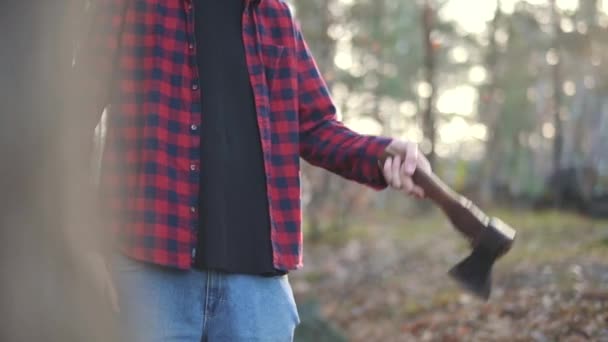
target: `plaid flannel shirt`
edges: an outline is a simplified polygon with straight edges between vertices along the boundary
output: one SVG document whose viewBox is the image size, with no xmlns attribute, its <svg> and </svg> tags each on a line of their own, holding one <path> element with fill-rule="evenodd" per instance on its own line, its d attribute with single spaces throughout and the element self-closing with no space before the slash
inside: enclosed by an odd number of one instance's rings
<svg viewBox="0 0 608 342">
<path fill-rule="evenodd" d="M 206 166 L 200 164 L 198 127 L 205 124 L 205 113 L 201 112 L 194 30 L 193 0 L 95 0 L 90 9 L 90 26 L 76 59 L 75 69 L 82 79 L 81 92 L 87 101 L 96 103 L 96 113 L 108 108 L 107 133 L 103 158 L 100 189 L 104 211 L 121 250 L 133 258 L 162 265 L 186 269 L 191 267 L 196 244 L 198 219 L 199 170 Z M 267 192 L 271 222 L 271 235 L 274 267 L 281 270 L 292 270 L 302 266 L 302 244 L 300 190 L 300 158 L 351 180 L 379 189 L 387 187 L 376 159 L 391 141 L 387 138 L 359 135 L 336 120 L 336 109 L 302 34 L 287 5 L 279 0 L 245 0 L 246 4 L 242 19 L 246 59 L 253 89 L 267 181 Z"/>
</svg>

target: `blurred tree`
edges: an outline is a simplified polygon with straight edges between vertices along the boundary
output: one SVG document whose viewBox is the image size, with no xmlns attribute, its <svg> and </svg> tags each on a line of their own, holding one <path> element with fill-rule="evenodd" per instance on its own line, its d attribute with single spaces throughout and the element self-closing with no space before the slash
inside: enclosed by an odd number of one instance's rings
<svg viewBox="0 0 608 342">
<path fill-rule="evenodd" d="M 557 174 L 561 166 L 561 159 L 563 147 L 563 134 L 562 116 L 564 116 L 562 106 L 562 90 L 563 84 L 561 72 L 562 57 L 560 44 L 561 36 L 561 18 L 558 11 L 556 0 L 550 0 L 551 10 L 552 38 L 552 44 L 547 56 L 547 61 L 552 67 L 553 97 L 552 105 L 553 115 L 554 138 L 553 151 L 553 173 Z"/>
<path fill-rule="evenodd" d="M 314 240 L 321 238 L 323 231 L 329 228 L 335 229 L 345 227 L 348 223 L 349 214 L 361 189 L 348 184 L 347 181 L 325 170 L 314 167 L 304 162 L 302 167 L 304 183 L 306 223 L 308 237 Z M 298 2 L 293 5 L 307 42 L 328 85 L 331 89 L 335 82 L 336 68 L 334 62 L 339 37 L 329 35 L 330 28 L 344 21 L 338 1 L 332 0 L 324 1 L 313 0 L 304 2 Z M 349 189 L 354 191 L 347 191 L 343 189 Z"/>
<path fill-rule="evenodd" d="M 473 33 L 460 29 L 458 20 L 442 14 L 442 9 L 453 0 L 425 0 L 406 2 L 394 0 L 325 1 L 312 0 L 293 3 L 305 34 L 331 89 L 344 121 L 366 132 L 400 137 L 417 141 L 435 162 L 435 170 L 451 179 L 457 176 L 453 169 L 470 153 L 469 148 L 484 148 L 480 159 L 466 160 L 466 170 L 458 169 L 458 182 L 470 185 L 486 203 L 500 197 L 518 196 L 533 197 L 542 189 L 545 178 L 560 166 L 600 164 L 604 160 L 606 124 L 606 71 L 601 68 L 608 47 L 606 14 L 598 12 L 598 0 L 581 2 L 578 9 L 564 12 L 554 0 L 536 4 L 518 0 L 512 12 L 502 11 L 503 1 L 496 1 L 496 8 L 485 32 Z M 304 164 L 303 169 L 310 214 L 324 212 L 335 218 L 347 218 L 350 210 L 367 202 L 358 200 L 366 190 Z M 477 117 L 468 117 L 437 106 L 445 91 L 464 85 L 478 86 Z M 441 129 L 457 119 L 469 125 L 482 124 L 486 133 L 473 142 L 446 142 Z M 307 221 L 317 227 L 323 215 L 307 216 Z M 482 81 L 471 79 L 472 68 L 483 73 Z M 384 199 L 391 195 L 382 195 L 375 198 Z"/>
<path fill-rule="evenodd" d="M 454 23 L 443 21 L 436 16 L 447 1 L 430 1 L 426 3 L 404 2 L 393 0 L 363 0 L 352 3 L 339 1 L 294 3 L 297 17 L 301 22 L 304 33 L 323 73 L 332 90 L 343 120 L 366 133 L 374 133 L 411 139 L 422 143 L 423 148 L 434 159 L 437 142 L 437 127 L 442 119 L 435 107 L 435 100 L 440 91 L 439 83 L 444 90 L 462 83 L 468 71 L 468 60 L 456 60 L 452 57 L 454 48 L 466 49 L 476 44 L 473 40 L 455 29 Z M 315 213 L 314 217 L 307 215 L 306 220 L 312 231 L 316 232 L 321 220 L 330 218 L 319 213 L 328 212 L 332 218 L 325 226 L 344 226 L 351 211 L 358 205 L 365 205 L 366 201 L 358 200 L 368 191 L 360 186 L 348 183 L 323 171 L 311 169 L 309 165 L 303 165 L 305 185 L 306 183 L 307 213 Z M 383 195 L 375 197 L 381 200 L 390 195 Z"/>
<path fill-rule="evenodd" d="M 434 33 L 436 17 L 436 11 L 430 0 L 425 0 L 421 7 L 421 22 L 423 35 L 424 55 L 424 77 L 425 85 L 428 89 L 422 115 L 422 124 L 425 141 L 428 146 L 426 150 L 427 157 L 432 167 L 435 168 L 436 154 L 436 117 L 435 113 L 436 85 L 436 51 L 439 47 Z"/>
<path fill-rule="evenodd" d="M 480 95 L 480 100 L 478 106 L 480 119 L 486 124 L 487 130 L 487 136 L 485 146 L 485 153 L 482 162 L 482 173 L 479 186 L 480 196 L 480 200 L 484 203 L 488 203 L 494 199 L 494 184 L 497 164 L 500 154 L 498 153 L 500 137 L 500 129 L 499 125 L 501 112 L 500 108 L 501 102 L 499 96 L 501 93 L 499 87 L 499 78 L 498 61 L 499 55 L 497 37 L 499 30 L 501 15 L 501 1 L 497 0 L 494 17 L 490 23 L 488 33 L 488 44 L 485 62 L 485 68 L 487 71 L 487 79 L 486 84 L 479 89 Z"/>
</svg>

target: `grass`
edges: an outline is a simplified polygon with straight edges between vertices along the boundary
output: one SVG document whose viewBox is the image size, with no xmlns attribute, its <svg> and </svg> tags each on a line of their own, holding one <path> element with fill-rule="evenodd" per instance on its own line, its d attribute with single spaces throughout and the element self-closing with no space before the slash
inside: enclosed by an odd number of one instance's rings
<svg viewBox="0 0 608 342">
<path fill-rule="evenodd" d="M 594 220 L 576 213 L 556 210 L 535 211 L 518 209 L 495 208 L 488 211 L 489 214 L 500 218 L 517 230 L 517 237 L 513 248 L 500 262 L 508 268 L 515 267 L 522 263 L 540 265 L 550 262 L 557 262 L 583 256 L 599 260 L 608 258 L 608 220 Z M 305 237 L 308 245 L 324 245 L 338 248 L 342 247 L 352 240 L 367 241 L 373 240 L 377 234 L 388 235 L 392 240 L 410 247 L 412 241 L 421 241 L 430 247 L 444 239 L 460 253 L 466 254 L 469 250 L 465 240 L 460 238 L 458 234 L 452 234 L 453 229 L 444 215 L 438 210 L 431 210 L 424 213 L 413 215 L 401 214 L 397 215 L 384 212 L 376 212 L 366 216 L 353 218 L 350 224 L 345 228 L 326 228 L 315 242 Z"/>
<path fill-rule="evenodd" d="M 499 272 L 507 274 L 514 270 L 524 268 L 541 268 L 547 265 L 567 265 L 592 261 L 600 262 L 608 259 L 608 220 L 594 220 L 576 213 L 554 210 L 550 210 L 538 212 L 527 210 L 513 210 L 502 208 L 490 210 L 490 214 L 500 218 L 514 227 L 518 233 L 516 242 L 513 248 L 500 262 Z M 397 235 L 404 240 L 427 235 L 437 234 L 446 229 L 445 218 L 438 212 L 434 212 L 430 215 L 417 218 L 408 223 L 407 229 L 397 230 Z M 432 306 L 441 307 L 446 303 L 453 302 L 457 295 L 447 289 L 436 294 Z M 556 277 L 556 285 L 560 288 L 571 288 L 575 281 L 568 273 L 558 273 Z M 456 241 L 457 248 L 465 255 L 469 249 L 463 241 Z"/>
<path fill-rule="evenodd" d="M 554 316 L 560 310 L 550 307 L 542 307 L 544 296 L 561 305 L 566 298 L 568 310 L 578 310 L 575 294 L 583 278 L 588 289 L 604 289 L 602 274 L 608 255 L 608 220 L 593 220 L 575 213 L 556 210 L 537 211 L 505 208 L 491 208 L 488 213 L 501 219 L 515 228 L 518 234 L 514 248 L 495 266 L 496 288 L 503 292 L 492 305 L 482 305 L 464 296 L 463 291 L 444 274 L 453 264 L 469 253 L 467 244 L 452 228 L 449 222 L 438 209 L 415 215 L 403 213 L 374 212 L 362 217 L 352 217 L 352 224 L 346 228 L 325 230 L 319 241 L 307 241 L 306 249 L 310 259 L 316 259 L 306 271 L 299 275 L 313 290 L 322 279 L 324 285 L 306 295 L 316 297 L 330 309 L 327 315 L 356 340 L 374 340 L 358 333 L 363 330 L 373 331 L 379 326 L 384 327 L 374 333 L 378 336 L 396 336 L 402 333 L 403 323 L 423 320 L 438 331 L 447 331 L 470 319 L 458 315 L 476 313 L 485 319 L 478 325 L 490 331 L 494 325 L 506 322 L 522 329 L 531 329 L 525 320 L 534 319 L 541 313 Z M 349 273 L 347 280 L 335 276 L 330 269 L 315 268 L 326 264 L 328 258 L 338 258 L 333 261 Z M 509 304 L 520 318 L 497 317 L 505 303 Z M 353 240 L 357 241 L 355 250 L 361 249 L 358 262 L 352 259 L 351 249 L 343 247 Z M 381 270 L 364 282 L 360 282 L 362 273 Z M 384 270 L 383 265 L 394 263 L 395 259 L 400 263 L 393 268 Z M 582 265 L 582 279 L 573 270 Z M 487 317 L 484 310 L 494 310 L 495 316 Z M 365 267 L 356 267 L 360 260 Z M 595 311 L 587 316 L 594 318 Z M 536 294 L 529 298 L 530 291 Z M 348 295 L 343 296 L 346 287 Z"/>
<path fill-rule="evenodd" d="M 506 261 L 513 263 L 525 260 L 534 260 L 538 262 L 552 261 L 581 254 L 586 254 L 601 257 L 608 257 L 608 220 L 594 220 L 576 213 L 555 210 L 539 211 L 533 211 L 529 210 L 497 208 L 488 211 L 490 215 L 498 217 L 512 226 L 517 232 L 517 237 L 512 251 L 505 257 Z M 401 222 L 394 222 L 390 225 L 395 237 L 404 240 L 408 240 L 425 237 L 447 232 L 452 229 L 444 216 L 439 211 L 435 210 L 423 215 L 419 215 Z M 463 250 L 467 248 L 466 244 L 457 242 Z"/>
<path fill-rule="evenodd" d="M 517 238 L 514 247 L 505 258 L 505 262 L 514 264 L 527 260 L 534 260 L 539 263 L 568 258 L 576 255 L 583 254 L 594 257 L 608 257 L 608 220 L 594 220 L 575 213 L 556 210 L 535 211 L 518 209 L 497 208 L 487 211 L 490 215 L 498 217 L 509 224 L 517 230 Z M 324 230 L 319 240 L 310 242 L 337 247 L 341 247 L 353 239 L 366 241 L 373 238 L 377 234 L 389 234 L 394 240 L 407 242 L 420 239 L 433 240 L 434 236 L 448 234 L 452 229 L 451 225 L 439 210 L 431 210 L 422 214 L 410 215 L 403 214 L 397 215 L 388 213 L 376 212 L 371 215 L 353 218 L 347 228 L 328 228 Z M 454 241 L 463 252 L 468 248 L 463 239 L 458 240 L 458 236 L 454 234 Z"/>
<path fill-rule="evenodd" d="M 563 212 L 555 210 L 540 212 L 523 211 L 519 213 L 502 209 L 496 213 L 518 230 L 518 237 L 513 249 L 505 259 L 505 262 L 515 263 L 527 260 L 533 260 L 538 263 L 563 260 L 577 256 L 591 256 L 604 257 L 608 256 L 608 245 L 600 243 L 608 231 L 608 220 L 593 220 L 575 213 Z"/>
</svg>

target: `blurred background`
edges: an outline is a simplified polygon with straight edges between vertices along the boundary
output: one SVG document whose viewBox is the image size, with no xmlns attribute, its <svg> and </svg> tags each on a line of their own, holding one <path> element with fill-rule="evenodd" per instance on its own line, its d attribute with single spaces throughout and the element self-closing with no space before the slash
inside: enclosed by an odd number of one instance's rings
<svg viewBox="0 0 608 342">
<path fill-rule="evenodd" d="M 432 162 L 435 172 L 454 188 L 519 230 L 515 248 L 495 266 L 493 298 L 487 304 L 475 300 L 449 280 L 446 271 L 469 253 L 465 242 L 451 227 L 443 215 L 426 202 L 413 201 L 389 191 L 376 192 L 305 164 L 302 175 L 304 184 L 305 268 L 290 275 L 302 319 L 295 341 L 608 341 L 608 134 L 608 0 L 290 0 L 292 6 L 340 110 L 340 118 L 356 131 L 417 141 Z M 0 150 L 2 154 L 0 264 L 0 341 L 110 341 L 113 324 L 107 303 L 95 287 L 94 275 L 87 275 L 88 266 L 71 247 L 90 236 L 93 223 L 87 209 L 88 158 L 94 158 L 93 177 L 97 176 L 96 162 L 103 151 L 103 118 L 95 134 L 96 154 L 81 156 L 84 132 L 75 118 L 64 115 L 73 40 L 81 13 L 67 10 L 80 0 L 0 1 L 0 36 L 8 48 L 1 48 Z"/>
<path fill-rule="evenodd" d="M 608 173 L 608 0 L 310 0 L 290 2 L 340 109 L 341 119 L 358 132 L 392 136 L 419 142 L 441 179 L 520 231 L 513 251 L 496 265 L 494 298 L 487 304 L 476 302 L 448 279 L 446 271 L 467 253 L 466 245 L 438 211 L 390 192 L 377 193 L 320 170 L 305 166 L 305 267 L 291 276 L 303 319 L 298 338 L 302 341 L 591 341 L 608 340 L 608 231 Z"/>
<path fill-rule="evenodd" d="M 0 5 L 0 284 L 0 342 L 27 342 L 38 341 L 61 342 L 100 342 L 117 341 L 114 326 L 114 317 L 97 278 L 86 255 L 92 251 L 98 239 L 96 220 L 92 212 L 94 190 L 91 186 L 90 166 L 92 134 L 91 119 L 81 111 L 70 110 L 67 102 L 76 86 L 71 80 L 74 40 L 77 33 L 82 31 L 82 0 L 1 0 Z"/>
</svg>

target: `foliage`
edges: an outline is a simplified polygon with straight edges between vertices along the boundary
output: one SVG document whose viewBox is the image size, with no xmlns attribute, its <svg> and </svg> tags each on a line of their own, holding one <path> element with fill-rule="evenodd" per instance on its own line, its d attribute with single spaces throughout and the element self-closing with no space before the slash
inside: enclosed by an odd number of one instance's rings
<svg viewBox="0 0 608 342">
<path fill-rule="evenodd" d="M 352 341 L 551 341 L 575 339 L 602 340 L 608 338 L 608 332 L 605 328 L 608 321 L 608 270 L 604 261 L 608 254 L 608 247 L 605 243 L 607 221 L 592 220 L 581 215 L 550 210 L 541 212 L 498 208 L 489 211 L 518 228 L 518 236 L 514 249 L 495 265 L 493 295 L 488 303 L 479 302 L 457 287 L 447 276 L 447 269 L 468 254 L 465 243 L 454 233 L 438 211 L 401 220 L 390 219 L 386 216 L 357 218 L 365 230 L 360 229 L 341 246 L 329 245 L 323 242 L 307 245 L 306 268 L 290 277 L 298 302 L 306 302 L 312 298 L 320 305 L 315 321 L 331 321 Z M 315 328 L 306 324 L 306 330 Z"/>
<path fill-rule="evenodd" d="M 456 238 L 443 217 L 434 211 L 418 212 L 416 206 L 391 193 L 375 193 L 307 165 L 303 166 L 307 251 L 306 268 L 291 278 L 298 301 L 303 303 L 303 324 L 298 337 L 340 339 L 325 317 L 351 341 L 440 341 L 607 340 L 608 272 L 603 261 L 608 256 L 606 228 L 608 222 L 553 210 L 532 212 L 521 208 L 548 194 L 588 200 L 599 213 L 608 213 L 608 80 L 606 64 L 608 56 L 608 15 L 598 9 L 599 1 L 579 1 L 579 7 L 570 11 L 559 8 L 552 22 L 550 1 L 518 1 L 510 11 L 501 1 L 482 32 L 465 31 L 458 19 L 442 12 L 455 0 L 437 1 L 358 0 L 292 1 L 311 47 L 332 90 L 343 120 L 357 130 L 415 140 L 425 147 L 423 115 L 428 95 L 426 39 L 430 39 L 435 67 L 430 86 L 438 91 L 438 102 L 432 106 L 438 140 L 436 172 L 457 189 L 474 197 L 486 183 L 491 196 L 484 206 L 506 202 L 510 207 L 493 212 L 519 230 L 518 243 L 497 269 L 495 294 L 490 304 L 477 303 L 446 279 L 445 271 L 468 252 L 464 243 Z M 474 99 L 451 100 L 450 106 L 440 105 L 442 96 L 459 87 L 475 89 Z M 422 15 L 425 4 L 434 10 L 431 34 L 425 38 Z M 564 138 L 557 173 L 553 170 L 552 159 L 556 135 Z M 471 113 L 459 110 L 464 101 L 473 101 Z M 559 108 L 555 107 L 555 92 L 561 95 Z M 555 119 L 555 108 L 560 111 L 558 128 Z M 563 191 L 562 186 L 576 188 L 574 192 Z M 557 63 L 560 77 L 554 77 Z"/>
<path fill-rule="evenodd" d="M 431 37 L 436 67 L 434 81 L 440 97 L 455 87 L 470 86 L 477 89 L 479 100 L 477 110 L 469 114 L 436 107 L 437 149 L 440 159 L 436 169 L 448 179 L 456 177 L 451 167 L 463 159 L 468 166 L 465 173 L 458 171 L 459 182 L 473 193 L 485 181 L 493 190 L 492 199 L 503 198 L 505 190 L 511 198 L 539 196 L 551 171 L 551 156 L 556 129 L 552 116 L 553 97 L 552 93 L 551 50 L 554 40 L 551 28 L 549 3 L 533 5 L 524 1 L 517 2 L 512 12 L 498 11 L 496 22 L 488 21 L 486 32 L 469 32 L 462 29 L 456 19 L 440 13 L 453 1 L 399 1 L 395 0 L 327 1 L 312 0 L 293 3 L 305 34 L 332 90 L 344 121 L 366 131 L 419 141 L 425 149 L 421 117 L 425 104 L 425 60 L 422 12 L 423 4 L 429 4 L 434 11 Z M 608 135 L 608 121 L 606 96 L 608 75 L 603 65 L 608 55 L 607 14 L 597 10 L 597 1 L 581 2 L 580 8 L 572 11 L 558 10 L 561 30 L 557 38 L 562 84 L 556 86 L 563 91 L 562 105 L 564 146 L 561 158 L 561 167 L 592 167 L 602 174 L 608 174 L 608 142 L 600 137 Z M 307 191 L 317 194 L 311 202 L 332 198 L 314 207 L 332 206 L 340 197 L 318 195 L 324 193 L 318 189 L 340 181 L 334 177 L 305 168 L 305 175 L 311 179 Z M 458 132 L 465 138 L 453 140 L 441 130 L 455 122 L 465 122 L 464 130 L 482 127 L 484 134 L 472 136 Z M 477 172 L 479 165 L 489 162 L 495 163 L 490 172 Z M 475 80 L 470 77 L 473 70 L 485 72 L 485 80 Z M 490 32 L 495 32 L 496 50 L 490 43 Z M 495 95 L 488 96 L 489 87 L 495 87 Z M 381 198 L 376 201 L 381 206 L 385 201 Z M 358 185 L 341 184 L 339 188 Z M 486 143 L 495 138 L 494 144 Z"/>
</svg>

